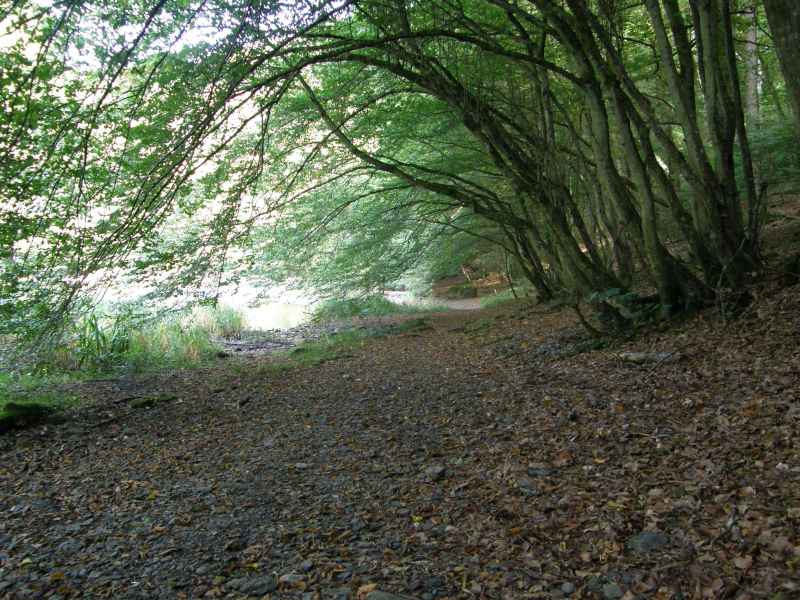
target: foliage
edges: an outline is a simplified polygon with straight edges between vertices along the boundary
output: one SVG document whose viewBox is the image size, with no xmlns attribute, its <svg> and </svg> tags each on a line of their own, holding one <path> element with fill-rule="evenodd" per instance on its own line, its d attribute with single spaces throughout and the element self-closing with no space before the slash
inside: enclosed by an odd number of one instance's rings
<svg viewBox="0 0 800 600">
<path fill-rule="evenodd" d="M 92 321 L 87 307 L 103 281 L 146 283 L 160 297 L 208 298 L 210 289 L 248 277 L 307 285 L 324 296 L 375 291 L 414 272 L 433 277 L 484 257 L 524 275 L 542 301 L 561 293 L 584 296 L 599 290 L 624 289 L 635 266 L 658 294 L 661 305 L 682 309 L 713 301 L 714 289 L 741 289 L 758 270 L 761 206 L 756 174 L 769 172 L 767 155 L 784 154 L 787 174 L 792 161 L 785 138 L 770 149 L 744 111 L 742 80 L 751 80 L 755 63 L 737 61 L 738 52 L 758 52 L 764 86 L 763 108 L 779 115 L 788 94 L 769 43 L 745 45 L 743 34 L 766 24 L 760 8 L 749 22 L 722 0 L 694 3 L 661 0 L 625 4 L 579 0 L 432 2 L 327 1 L 298 3 L 289 14 L 281 3 L 222 2 L 15 2 L 0 13 L 0 285 L 2 332 L 33 339 L 68 326 L 76 308 L 82 315 L 78 363 L 107 365 L 126 343 L 124 333 Z"/>
</svg>

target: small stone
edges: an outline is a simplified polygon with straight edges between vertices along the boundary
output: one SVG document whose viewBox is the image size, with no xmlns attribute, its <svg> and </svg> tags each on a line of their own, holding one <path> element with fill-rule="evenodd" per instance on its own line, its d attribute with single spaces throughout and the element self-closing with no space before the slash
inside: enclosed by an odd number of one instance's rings
<svg viewBox="0 0 800 600">
<path fill-rule="evenodd" d="M 234 540 L 230 540 L 223 546 L 224 550 L 230 552 L 237 552 L 242 550 L 247 546 L 241 540 L 235 539 Z"/>
<path fill-rule="evenodd" d="M 430 481 L 438 481 L 442 479 L 446 474 L 446 470 L 444 466 L 438 465 L 434 465 L 426 469 L 425 473 L 427 477 Z"/>
<path fill-rule="evenodd" d="M 413 600 L 413 596 L 403 596 L 377 590 L 368 593 L 364 600 Z"/>
<path fill-rule="evenodd" d="M 541 495 L 541 491 L 537 486 L 531 479 L 526 477 L 521 477 L 518 481 L 519 490 L 526 496 L 536 496 Z"/>
<path fill-rule="evenodd" d="M 294 467 L 298 470 L 305 470 L 309 468 L 311 466 L 307 463 L 299 462 L 294 464 Z"/>
<path fill-rule="evenodd" d="M 552 470 L 542 465 L 530 465 L 527 470 L 527 475 L 531 477 L 545 477 L 549 476 L 552 472 Z"/>
<path fill-rule="evenodd" d="M 291 573 L 282 575 L 279 579 L 279 583 L 286 585 L 295 585 L 301 582 L 305 579 L 304 575 Z"/>
<path fill-rule="evenodd" d="M 645 531 L 630 538 L 627 543 L 628 548 L 634 552 L 642 554 L 651 552 L 660 548 L 668 543 L 668 537 L 659 531 Z"/>
<path fill-rule="evenodd" d="M 349 588 L 343 588 L 338 589 L 335 596 L 336 600 L 349 600 L 351 596 L 351 592 Z"/>
<path fill-rule="evenodd" d="M 605 583 L 605 579 L 597 576 L 591 576 L 587 581 L 586 586 L 586 590 L 594 593 L 598 594 L 603 592 L 603 587 Z"/>
<path fill-rule="evenodd" d="M 575 592 L 576 588 L 576 587 L 573 583 L 569 582 L 566 582 L 562 584 L 560 588 L 562 592 L 566 595 L 570 595 Z"/>
<path fill-rule="evenodd" d="M 602 589 L 605 600 L 616 600 L 623 597 L 624 593 L 618 584 L 614 583 L 609 583 L 604 585 Z"/>
<path fill-rule="evenodd" d="M 80 542 L 76 540 L 66 540 L 57 546 L 57 551 L 62 554 L 69 555 L 77 553 L 82 547 Z"/>
<path fill-rule="evenodd" d="M 277 589 L 277 583 L 274 576 L 264 576 L 246 580 L 245 582 L 238 587 L 239 591 L 245 594 L 257 596 L 265 595 L 274 591 Z"/>
<path fill-rule="evenodd" d="M 309 560 L 307 560 L 302 562 L 300 566 L 300 570 L 305 573 L 309 572 L 313 569 L 314 565 L 313 561 Z"/>
</svg>

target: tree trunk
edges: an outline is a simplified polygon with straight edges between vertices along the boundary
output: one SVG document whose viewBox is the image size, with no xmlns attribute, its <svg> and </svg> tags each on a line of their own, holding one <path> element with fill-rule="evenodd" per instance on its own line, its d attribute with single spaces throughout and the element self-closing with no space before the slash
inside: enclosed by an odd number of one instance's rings
<svg viewBox="0 0 800 600">
<path fill-rule="evenodd" d="M 795 130 L 800 138 L 800 3 L 796 0 L 764 0 L 764 5 L 768 22 L 772 33 L 776 50 L 784 77 L 788 95 L 794 118 Z"/>
<path fill-rule="evenodd" d="M 745 111 L 747 118 L 747 124 L 751 127 L 757 123 L 759 119 L 759 85 L 760 81 L 759 68 L 758 45 L 758 29 L 757 6 L 753 5 L 747 9 L 749 24 L 747 31 L 745 48 L 746 60 L 746 80 Z"/>
</svg>

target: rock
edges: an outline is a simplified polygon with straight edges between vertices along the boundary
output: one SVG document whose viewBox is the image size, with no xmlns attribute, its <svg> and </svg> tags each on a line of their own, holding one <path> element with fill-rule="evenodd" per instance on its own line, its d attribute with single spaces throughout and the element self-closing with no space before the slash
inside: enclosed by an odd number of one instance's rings
<svg viewBox="0 0 800 600">
<path fill-rule="evenodd" d="M 313 569 L 314 565 L 313 561 L 309 560 L 305 560 L 307 561 L 303 561 L 300 565 L 300 570 L 305 573 L 309 572 Z"/>
<path fill-rule="evenodd" d="M 82 549 L 82 545 L 79 541 L 74 539 L 70 539 L 63 542 L 57 546 L 57 551 L 62 554 L 67 555 L 77 554 L 76 553 Z"/>
<path fill-rule="evenodd" d="M 576 591 L 576 587 L 573 583 L 569 582 L 566 582 L 562 584 L 560 588 L 562 592 L 566 595 L 570 595 Z"/>
<path fill-rule="evenodd" d="M 530 479 L 526 477 L 523 477 L 518 480 L 518 486 L 520 490 L 524 495 L 529 496 L 537 496 L 541 494 L 540 490 L 534 482 Z"/>
<path fill-rule="evenodd" d="M 617 355 L 621 360 L 638 364 L 653 363 L 675 362 L 683 358 L 680 354 L 673 352 L 623 352 Z"/>
<path fill-rule="evenodd" d="M 541 465 L 530 465 L 527 470 L 527 475 L 530 477 L 546 477 L 552 474 L 552 470 L 551 469 Z"/>
<path fill-rule="evenodd" d="M 427 468 L 425 472 L 427 478 L 431 481 L 438 481 L 442 479 L 446 474 L 446 468 L 440 465 L 434 465 Z"/>
<path fill-rule="evenodd" d="M 591 576 L 587 581 L 586 586 L 586 590 L 594 593 L 599 594 L 603 593 L 603 587 L 605 583 L 606 579 L 596 576 Z"/>
<path fill-rule="evenodd" d="M 630 538 L 627 543 L 628 548 L 634 552 L 642 554 L 651 552 L 660 548 L 668 543 L 668 537 L 663 533 L 656 531 L 645 531 Z"/>
<path fill-rule="evenodd" d="M 273 592 L 277 589 L 277 582 L 274 576 L 269 575 L 252 578 L 240 578 L 233 580 L 228 583 L 228 587 L 234 587 L 240 592 L 248 595 L 259 596 Z"/>
<path fill-rule="evenodd" d="M 305 470 L 309 468 L 311 466 L 307 463 L 299 462 L 294 464 L 295 469 L 300 470 Z"/>
<path fill-rule="evenodd" d="M 233 539 L 225 543 L 223 549 L 228 552 L 238 552 L 242 550 L 246 547 L 246 544 L 242 541 L 238 539 Z"/>
<path fill-rule="evenodd" d="M 619 585 L 615 583 L 610 583 L 603 585 L 602 591 L 603 595 L 606 600 L 617 600 L 623 597 L 624 593 Z"/>
<path fill-rule="evenodd" d="M 366 595 L 365 600 L 416 600 L 411 596 L 399 595 L 377 590 L 371 592 Z"/>
<path fill-rule="evenodd" d="M 305 579 L 304 575 L 291 573 L 282 575 L 279 579 L 279 583 L 292 586 L 297 584 L 301 582 Z"/>
</svg>

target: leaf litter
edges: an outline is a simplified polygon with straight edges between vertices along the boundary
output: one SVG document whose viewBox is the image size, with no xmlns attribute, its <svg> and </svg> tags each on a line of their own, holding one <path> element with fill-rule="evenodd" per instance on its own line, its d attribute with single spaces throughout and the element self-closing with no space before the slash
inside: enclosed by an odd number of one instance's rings
<svg viewBox="0 0 800 600">
<path fill-rule="evenodd" d="M 240 356 L 205 369 L 152 376 L 137 383 L 135 397 L 170 401 L 120 402 L 121 389 L 99 381 L 81 388 L 92 407 L 64 421 L 7 435 L 0 439 L 0 598 L 266 598 L 391 600 L 391 593 L 427 600 L 454 598 L 790 599 L 800 596 L 800 458 L 798 454 L 800 291 L 797 286 L 768 295 L 736 322 L 726 322 L 707 312 L 665 331 L 654 330 L 604 348 L 574 347 L 581 340 L 580 327 L 569 311 L 511 307 L 429 316 L 424 327 L 396 328 L 396 334 L 366 339 L 332 360 L 293 369 L 276 369 L 274 355 Z M 625 353 L 679 357 L 656 361 L 624 361 Z"/>
</svg>

